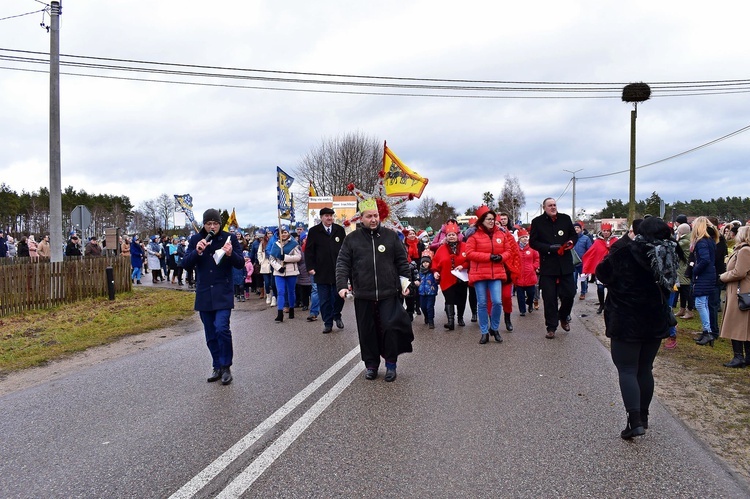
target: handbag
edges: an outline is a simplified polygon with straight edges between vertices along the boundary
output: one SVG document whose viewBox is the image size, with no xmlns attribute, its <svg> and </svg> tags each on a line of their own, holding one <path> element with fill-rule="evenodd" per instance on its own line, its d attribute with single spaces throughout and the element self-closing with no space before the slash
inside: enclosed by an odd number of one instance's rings
<svg viewBox="0 0 750 499">
<path fill-rule="evenodd" d="M 738 288 L 737 293 L 739 310 L 746 311 L 750 310 L 750 292 L 742 293 L 740 291 L 740 284 L 738 281 Z"/>
<path fill-rule="evenodd" d="M 573 265 L 576 266 L 580 265 L 582 262 L 581 258 L 575 250 L 571 250 L 571 254 Z"/>
</svg>

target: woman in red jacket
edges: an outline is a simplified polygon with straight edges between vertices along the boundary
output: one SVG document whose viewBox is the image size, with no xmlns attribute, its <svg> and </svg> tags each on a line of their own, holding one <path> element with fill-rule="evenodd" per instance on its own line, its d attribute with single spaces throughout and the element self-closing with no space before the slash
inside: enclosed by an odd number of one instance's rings
<svg viewBox="0 0 750 499">
<path fill-rule="evenodd" d="M 457 322 L 459 326 L 465 326 L 464 313 L 466 305 L 468 286 L 467 282 L 453 274 L 452 271 L 463 271 L 465 276 L 468 265 L 466 258 L 466 244 L 459 241 L 459 226 L 453 222 L 449 222 L 444 226 L 445 236 L 445 242 L 439 246 L 434 256 L 431 267 L 434 272 L 434 276 L 438 280 L 445 299 L 445 309 L 448 321 L 443 327 L 453 331 L 455 327 L 456 308 L 457 306 L 458 317 Z"/>
<path fill-rule="evenodd" d="M 512 236 L 495 226 L 496 213 L 483 204 L 476 212 L 477 218 L 476 231 L 469 239 L 467 245 L 467 258 L 470 262 L 469 273 L 469 283 L 474 286 L 477 297 L 477 309 L 481 333 L 480 344 L 486 344 L 491 333 L 497 342 L 503 342 L 499 330 L 500 317 L 502 312 L 502 283 L 508 278 L 503 261 L 510 261 L 517 244 Z M 491 317 L 488 311 L 487 296 L 489 292 L 492 308 Z"/>
</svg>

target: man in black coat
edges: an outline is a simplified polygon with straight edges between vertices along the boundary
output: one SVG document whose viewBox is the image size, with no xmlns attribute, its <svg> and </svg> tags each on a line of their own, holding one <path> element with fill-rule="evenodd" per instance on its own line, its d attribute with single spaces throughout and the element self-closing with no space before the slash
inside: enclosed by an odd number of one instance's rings
<svg viewBox="0 0 750 499">
<path fill-rule="evenodd" d="M 307 239 L 305 251 L 305 264 L 317 287 L 320 304 L 320 310 L 324 325 L 323 334 L 331 333 L 334 320 L 339 329 L 344 329 L 344 324 L 341 317 L 344 301 L 337 293 L 336 286 L 336 262 L 342 245 L 346 236 L 344 228 L 333 222 L 334 209 L 326 207 L 320 210 L 321 223 L 310 228 L 307 234 Z"/>
<path fill-rule="evenodd" d="M 207 345 L 212 357 L 213 370 L 207 381 L 212 382 L 220 380 L 224 386 L 232 382 L 231 368 L 233 357 L 232 337 L 230 327 L 231 310 L 234 306 L 234 292 L 232 268 L 243 269 L 245 264 L 241 246 L 234 234 L 221 230 L 221 218 L 218 210 L 210 209 L 203 214 L 203 228 L 199 233 L 191 237 L 183 262 L 183 267 L 189 270 L 195 268 L 196 282 L 196 293 L 194 309 L 198 311 L 203 324 Z M 220 251 L 224 252 L 223 258 L 217 258 Z"/>
<path fill-rule="evenodd" d="M 400 297 L 409 295 L 408 285 L 402 286 L 400 278 L 409 279 L 410 271 L 405 248 L 394 231 L 381 226 L 375 201 L 371 198 L 362 202 L 359 207 L 362 214 L 360 227 L 347 236 L 339 254 L 336 269 L 336 282 L 339 296 L 343 299 L 348 291 L 348 283 L 351 282 L 362 359 L 366 368 L 365 378 L 372 381 L 376 378 L 381 356 L 385 359 L 386 369 L 385 382 L 395 381 L 398 354 L 412 351 L 413 335 L 410 318 L 401 304 Z"/>
<path fill-rule="evenodd" d="M 558 323 L 566 331 L 570 330 L 568 319 L 571 312 L 576 291 L 574 276 L 574 267 L 571 252 L 578 237 L 571 219 L 567 214 L 558 213 L 555 198 L 546 198 L 543 203 L 544 213 L 532 220 L 529 245 L 540 253 L 539 286 L 544 304 L 545 323 L 547 331 L 546 338 L 554 339 Z"/>
</svg>

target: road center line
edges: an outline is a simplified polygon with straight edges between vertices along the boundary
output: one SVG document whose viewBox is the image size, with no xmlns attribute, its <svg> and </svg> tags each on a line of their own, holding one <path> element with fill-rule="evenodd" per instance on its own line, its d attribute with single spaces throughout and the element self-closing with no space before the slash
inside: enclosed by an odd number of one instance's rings
<svg viewBox="0 0 750 499">
<path fill-rule="evenodd" d="M 255 481 L 309 426 L 352 382 L 363 370 L 362 366 L 358 363 L 337 383 L 326 393 L 306 412 L 262 453 L 217 496 L 217 499 L 233 499 L 241 496 Z"/>
<path fill-rule="evenodd" d="M 360 350 L 359 345 L 349 352 L 321 375 L 236 443 L 194 477 L 182 487 L 170 496 L 170 499 L 182 499 L 191 498 L 249 448 L 262 436 L 277 424 L 356 356 Z"/>
</svg>

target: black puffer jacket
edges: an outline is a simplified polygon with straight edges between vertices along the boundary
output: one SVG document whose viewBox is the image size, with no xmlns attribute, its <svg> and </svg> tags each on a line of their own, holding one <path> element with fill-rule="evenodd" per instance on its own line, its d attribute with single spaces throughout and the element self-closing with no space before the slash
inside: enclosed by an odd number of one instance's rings
<svg viewBox="0 0 750 499">
<path fill-rule="evenodd" d="M 339 253 L 336 266 L 336 290 L 347 288 L 348 281 L 351 281 L 353 293 L 357 299 L 380 300 L 401 295 L 400 275 L 409 279 L 410 271 L 405 249 L 398 236 L 394 231 L 380 226 L 373 231 L 360 226 L 357 230 L 347 235 Z"/>
<path fill-rule="evenodd" d="M 656 282 L 647 253 L 649 247 L 639 242 L 618 241 L 611 249 L 609 255 L 596 267 L 596 277 L 607 286 L 608 292 L 605 304 L 604 314 L 607 337 L 620 339 L 626 341 L 644 341 L 666 338 L 669 334 L 667 301 L 670 292 Z"/>
</svg>

